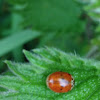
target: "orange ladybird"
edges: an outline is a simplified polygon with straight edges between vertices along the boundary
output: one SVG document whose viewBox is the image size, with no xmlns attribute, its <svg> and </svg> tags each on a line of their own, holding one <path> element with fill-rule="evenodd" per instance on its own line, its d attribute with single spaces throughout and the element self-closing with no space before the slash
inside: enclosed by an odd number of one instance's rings
<svg viewBox="0 0 100 100">
<path fill-rule="evenodd" d="M 72 76 L 73 75 L 68 74 L 70 73 L 64 72 L 55 72 L 51 74 L 47 77 L 46 83 L 49 88 L 53 91 L 59 93 L 64 93 L 70 91 L 74 86 L 74 80 Z"/>
</svg>

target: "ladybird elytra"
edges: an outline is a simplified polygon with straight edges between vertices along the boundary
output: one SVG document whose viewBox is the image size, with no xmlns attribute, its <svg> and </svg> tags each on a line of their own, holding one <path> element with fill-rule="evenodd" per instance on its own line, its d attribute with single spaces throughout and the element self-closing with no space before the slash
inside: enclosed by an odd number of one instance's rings
<svg viewBox="0 0 100 100">
<path fill-rule="evenodd" d="M 55 92 L 60 93 L 65 93 L 71 90 L 72 90 L 72 89 L 74 86 L 74 79 L 71 74 L 70 74 L 66 72 L 62 72 L 58 71 L 60 72 L 55 72 L 51 74 L 47 77 L 46 83 L 48 88 Z"/>
</svg>

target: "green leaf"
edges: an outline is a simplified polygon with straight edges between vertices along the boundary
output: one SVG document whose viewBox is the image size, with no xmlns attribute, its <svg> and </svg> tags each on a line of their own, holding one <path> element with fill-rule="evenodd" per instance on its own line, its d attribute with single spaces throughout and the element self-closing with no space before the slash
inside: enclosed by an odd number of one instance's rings
<svg viewBox="0 0 100 100">
<path fill-rule="evenodd" d="M 7 53 L 20 46 L 35 38 L 38 38 L 36 37 L 40 36 L 40 32 L 29 30 L 24 30 L 20 32 L 18 32 L 15 34 L 5 38 L 1 40 L 0 41 L 0 56 L 2 56 Z"/>
<path fill-rule="evenodd" d="M 0 87 L 0 93 L 6 91 L 7 91 L 7 89 Z"/>
<path fill-rule="evenodd" d="M 86 3 L 86 5 L 84 5 L 84 9 L 92 19 L 99 22 L 100 24 L 100 0 L 85 0 L 87 1 L 83 0 L 85 1 L 79 0 L 75 0 L 81 3 Z"/>
<path fill-rule="evenodd" d="M 27 0 L 8 0 L 9 2 L 10 3 L 14 5 L 14 8 L 13 9 L 17 10 L 17 12 L 21 14 L 23 17 L 23 27 L 32 25 L 33 27 L 33 28 L 41 30 L 50 30 L 54 31 L 59 30 L 66 30 L 66 29 L 74 27 L 78 20 L 78 16 L 80 15 L 81 11 L 79 6 L 72 0 L 63 0 L 63 2 L 60 0 L 37 0 L 39 1 L 35 0 L 29 0 L 27 3 Z M 71 23 L 72 22 L 74 23 Z"/>
<path fill-rule="evenodd" d="M 89 99 L 90 100 L 99 100 L 100 98 L 100 89 L 98 89 L 94 92 L 96 93 L 93 93 Z"/>
<path fill-rule="evenodd" d="M 63 97 L 62 99 L 62 97 L 57 99 L 58 100 L 63 100 L 64 97 L 64 99 L 70 98 L 67 100 L 80 100 L 78 99 L 84 100 L 88 99 L 88 97 L 94 93 L 96 89 L 97 90 L 99 87 L 99 83 L 100 81 L 98 77 L 97 76 L 93 76 L 95 77 L 92 77 L 87 80 L 83 82 L 79 85 L 73 89 L 74 90 L 70 92 L 66 95 L 65 93 L 63 96 Z"/>
<path fill-rule="evenodd" d="M 38 73 L 42 72 L 44 69 L 45 68 L 41 68 L 44 66 L 40 67 L 39 65 L 39 67 L 35 64 L 37 59 L 38 59 L 38 61 L 42 59 L 38 56 L 36 55 L 34 55 L 31 53 L 25 50 L 23 50 L 23 51 L 26 56 L 26 57 L 30 62 L 31 63 L 34 65 L 34 70 Z M 39 63 L 40 63 L 40 62 L 39 61 Z"/>
<path fill-rule="evenodd" d="M 18 90 L 19 90 L 20 86 L 21 88 L 22 82 L 23 84 L 25 83 L 18 78 L 19 77 L 11 76 L 0 76 L 0 86 L 1 86 L 7 89 Z"/>
<path fill-rule="evenodd" d="M 33 50 L 30 52 L 25 50 L 23 51 L 26 57 L 29 61 L 29 63 L 17 63 L 9 61 L 5 61 L 7 64 L 9 68 L 15 76 L 11 76 L 5 75 L 0 76 L 0 87 L 2 87 L 6 89 L 8 89 L 8 91 L 1 91 L 0 95 L 0 99 L 3 100 L 12 100 L 10 99 L 17 100 L 55 100 L 55 96 L 56 98 L 56 100 L 66 100 L 64 99 L 71 100 L 99 100 L 100 80 L 100 62 L 94 60 L 82 58 L 75 55 L 66 53 L 60 50 L 54 48 L 50 48 L 46 47 L 47 48 L 42 48 Z M 67 93 L 56 93 L 50 90 L 46 85 L 46 79 L 48 75 L 56 71 L 60 71 L 67 72 L 71 74 L 75 80 L 75 85 L 73 89 Z"/>
</svg>

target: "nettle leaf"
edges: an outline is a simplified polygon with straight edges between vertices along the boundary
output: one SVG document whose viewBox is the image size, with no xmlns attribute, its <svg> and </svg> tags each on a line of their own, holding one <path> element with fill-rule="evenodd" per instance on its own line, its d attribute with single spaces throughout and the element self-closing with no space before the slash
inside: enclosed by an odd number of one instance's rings
<svg viewBox="0 0 100 100">
<path fill-rule="evenodd" d="M 17 63 L 9 61 L 5 61 L 10 69 L 14 75 L 14 76 L 5 75 L 1 75 L 0 78 L 0 87 L 5 89 L 7 90 L 1 91 L 0 92 L 0 100 L 43 100 L 86 100 L 99 100 L 100 98 L 100 62 L 98 61 L 91 60 L 85 59 L 75 55 L 66 53 L 60 50 L 54 48 L 50 48 L 46 47 L 46 48 L 35 49 L 30 52 L 25 50 L 23 50 L 24 53 L 26 57 L 29 61 L 29 63 Z M 74 88 L 70 91 L 66 93 L 56 93 L 50 90 L 46 85 L 46 79 L 48 75 L 57 71 L 62 71 L 70 73 L 74 78 L 75 80 L 75 84 Z"/>
</svg>

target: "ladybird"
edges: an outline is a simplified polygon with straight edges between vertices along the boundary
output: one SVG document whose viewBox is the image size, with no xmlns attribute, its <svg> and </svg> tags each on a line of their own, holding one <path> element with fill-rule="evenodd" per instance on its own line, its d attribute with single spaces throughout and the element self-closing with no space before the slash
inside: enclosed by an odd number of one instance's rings
<svg viewBox="0 0 100 100">
<path fill-rule="evenodd" d="M 55 92 L 60 93 L 65 93 L 71 90 L 72 90 L 73 86 L 74 88 L 74 83 L 75 83 L 73 78 L 72 75 L 66 72 L 55 72 L 51 74 L 47 77 L 46 83 L 48 88 Z"/>
</svg>

